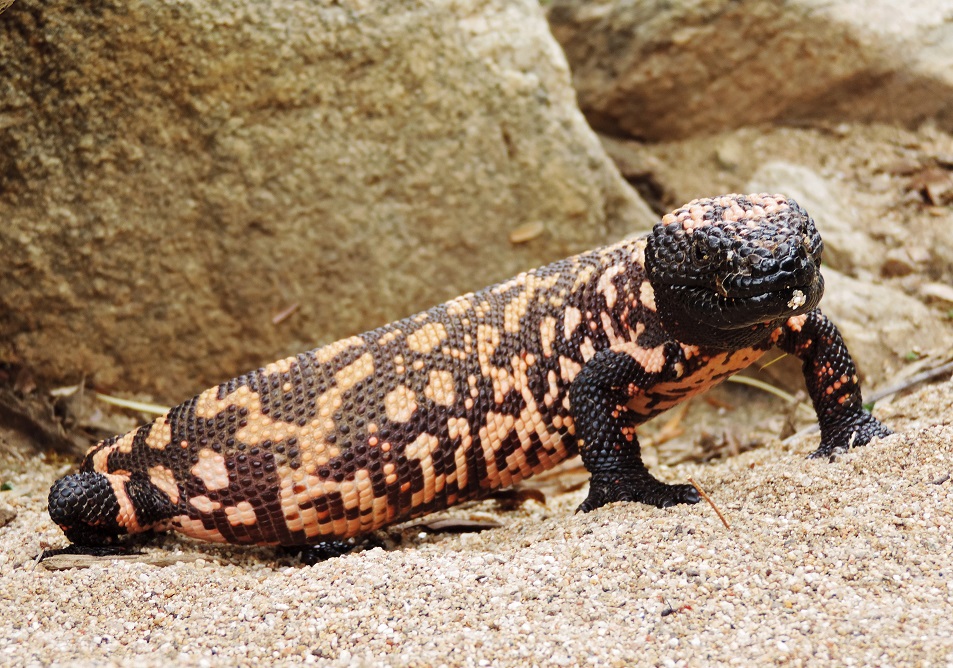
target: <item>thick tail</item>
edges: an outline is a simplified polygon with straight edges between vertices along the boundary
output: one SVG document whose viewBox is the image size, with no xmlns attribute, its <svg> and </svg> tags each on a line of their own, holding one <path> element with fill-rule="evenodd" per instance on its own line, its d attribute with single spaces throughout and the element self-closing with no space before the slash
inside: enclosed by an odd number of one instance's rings
<svg viewBox="0 0 953 668">
<path fill-rule="evenodd" d="M 121 535 L 137 533 L 152 529 L 163 529 L 170 519 L 180 512 L 168 495 L 161 491 L 144 476 L 124 474 L 110 474 L 88 471 L 66 476 L 55 482 L 49 493 L 48 508 L 51 519 L 60 527 L 71 542 L 85 546 L 112 545 Z"/>
</svg>

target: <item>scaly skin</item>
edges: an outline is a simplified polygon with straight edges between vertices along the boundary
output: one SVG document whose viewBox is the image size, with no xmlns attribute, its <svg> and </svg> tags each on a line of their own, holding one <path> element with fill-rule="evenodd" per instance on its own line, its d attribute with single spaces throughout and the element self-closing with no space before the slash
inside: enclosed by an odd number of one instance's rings
<svg viewBox="0 0 953 668">
<path fill-rule="evenodd" d="M 590 511 L 612 501 L 638 501 L 661 507 L 699 501 L 693 487 L 666 484 L 653 478 L 642 463 L 635 426 L 746 367 L 775 344 L 803 360 L 806 381 L 822 430 L 820 456 L 891 433 L 863 409 L 855 368 L 835 327 L 815 308 L 824 290 L 818 268 L 822 243 L 808 215 L 784 196 L 731 195 L 693 202 L 663 218 L 648 237 L 624 241 L 548 265 L 394 323 L 267 366 L 203 392 L 151 424 L 91 447 L 78 473 L 56 481 L 50 493 L 50 515 L 76 545 L 110 545 L 120 535 L 171 528 L 201 539 L 247 544 L 309 545 L 348 538 L 487 494 L 549 468 L 579 452 L 592 477 L 589 494 L 579 509 Z"/>
</svg>

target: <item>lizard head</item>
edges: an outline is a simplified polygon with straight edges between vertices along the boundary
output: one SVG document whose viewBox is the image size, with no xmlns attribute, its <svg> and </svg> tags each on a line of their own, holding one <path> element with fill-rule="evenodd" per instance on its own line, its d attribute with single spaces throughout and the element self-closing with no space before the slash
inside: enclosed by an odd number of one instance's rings
<svg viewBox="0 0 953 668">
<path fill-rule="evenodd" d="M 647 242 L 645 260 L 647 275 L 655 293 L 656 305 L 663 324 L 670 333 L 684 343 L 730 348 L 750 345 L 786 319 L 814 309 L 823 295 L 824 283 L 819 270 L 823 244 L 812 219 L 796 202 L 781 195 L 731 195 L 695 200 L 665 216 L 654 228 Z"/>
</svg>

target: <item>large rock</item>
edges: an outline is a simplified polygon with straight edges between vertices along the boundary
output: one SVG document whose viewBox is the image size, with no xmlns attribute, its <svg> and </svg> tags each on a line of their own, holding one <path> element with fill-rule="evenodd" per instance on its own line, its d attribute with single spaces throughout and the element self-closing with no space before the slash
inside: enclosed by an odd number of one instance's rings
<svg viewBox="0 0 953 668">
<path fill-rule="evenodd" d="M 103 389 L 150 390 L 168 401 L 265 362 L 393 319 L 539 264 L 622 236 L 653 217 L 617 174 L 576 107 L 567 65 L 535 1 L 498 0 L 419 2 L 256 1 L 160 3 L 143 0 L 86 3 L 22 0 L 0 20 L 0 247 L 5 266 L 0 276 L 0 361 L 26 365 L 41 382 L 74 382 L 84 377 Z"/>
<path fill-rule="evenodd" d="M 664 0 L 553 0 L 548 9 L 550 23 L 570 62 L 581 105 L 595 128 L 651 140 L 673 139 L 765 122 L 872 120 L 915 124 L 934 117 L 945 127 L 953 126 L 953 25 L 947 19 L 953 9 L 952 0 L 911 0 L 900 5 L 893 0 L 750 0 L 695 0 L 687 3 Z"/>
</svg>

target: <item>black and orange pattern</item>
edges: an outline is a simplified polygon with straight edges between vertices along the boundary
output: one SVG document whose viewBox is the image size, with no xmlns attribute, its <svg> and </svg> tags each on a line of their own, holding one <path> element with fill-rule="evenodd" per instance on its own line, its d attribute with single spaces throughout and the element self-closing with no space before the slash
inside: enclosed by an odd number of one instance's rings
<svg viewBox="0 0 953 668">
<path fill-rule="evenodd" d="M 835 328 L 815 309 L 824 287 L 818 271 L 821 243 L 808 214 L 783 196 L 726 196 L 693 202 L 665 217 L 650 235 L 565 259 L 388 325 L 264 367 L 210 389 L 136 431 L 101 442 L 89 451 L 78 473 L 57 481 L 50 493 L 50 515 L 72 542 L 82 545 L 106 545 L 122 534 L 170 528 L 201 539 L 248 544 L 305 545 L 351 537 L 487 494 L 549 468 L 581 451 L 593 481 L 582 511 L 619 499 L 661 506 L 698 501 L 694 488 L 658 482 L 642 465 L 635 426 L 744 368 L 776 344 L 805 360 L 805 377 L 822 426 L 821 455 L 890 432 L 863 410 L 854 366 Z"/>
</svg>

